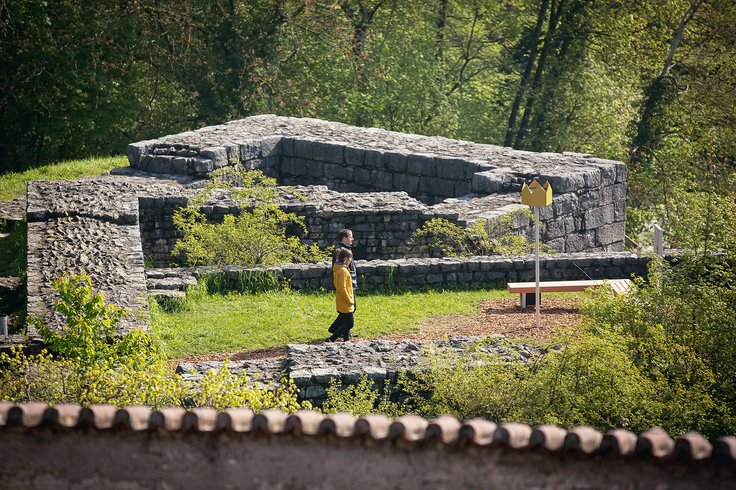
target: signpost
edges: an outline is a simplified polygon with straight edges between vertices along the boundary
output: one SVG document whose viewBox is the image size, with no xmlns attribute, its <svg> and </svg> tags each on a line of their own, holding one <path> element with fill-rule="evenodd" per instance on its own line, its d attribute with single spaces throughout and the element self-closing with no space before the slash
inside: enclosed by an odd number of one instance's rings
<svg viewBox="0 0 736 490">
<path fill-rule="evenodd" d="M 552 204 L 552 189 L 548 181 L 544 185 L 540 185 L 535 178 L 529 186 L 524 182 L 521 193 L 521 200 L 522 204 L 530 206 L 534 209 L 535 223 L 535 280 L 536 284 L 535 291 L 535 306 L 536 310 L 535 317 L 536 328 L 540 328 L 540 290 L 539 286 L 540 280 L 539 251 L 539 208 L 545 206 Z"/>
</svg>

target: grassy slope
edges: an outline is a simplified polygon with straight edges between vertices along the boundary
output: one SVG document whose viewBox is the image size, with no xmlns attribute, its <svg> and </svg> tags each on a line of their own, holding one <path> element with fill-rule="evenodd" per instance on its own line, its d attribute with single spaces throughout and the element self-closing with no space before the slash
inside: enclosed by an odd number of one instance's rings
<svg viewBox="0 0 736 490">
<path fill-rule="evenodd" d="M 73 179 L 85 176 L 99 175 L 108 172 L 114 168 L 127 166 L 128 162 L 126 156 L 116 156 L 114 157 L 95 157 L 79 160 L 65 161 L 33 168 L 22 172 L 7 172 L 0 175 L 0 201 L 8 201 L 25 194 L 27 180 L 58 180 Z"/>
<path fill-rule="evenodd" d="M 323 340 L 328 336 L 327 329 L 336 315 L 333 294 L 329 292 L 312 292 L 275 291 L 257 294 L 201 295 L 190 299 L 185 310 L 168 314 L 151 304 L 152 332 L 159 342 L 164 354 L 171 358 L 185 357 L 190 355 L 220 352 L 230 352 L 280 346 L 289 343 L 305 343 Z M 506 290 L 476 290 L 472 291 L 426 292 L 404 292 L 389 294 L 375 294 L 359 297 L 354 332 L 364 337 L 415 332 L 422 320 L 439 315 L 474 315 L 481 300 L 508 297 Z"/>
</svg>

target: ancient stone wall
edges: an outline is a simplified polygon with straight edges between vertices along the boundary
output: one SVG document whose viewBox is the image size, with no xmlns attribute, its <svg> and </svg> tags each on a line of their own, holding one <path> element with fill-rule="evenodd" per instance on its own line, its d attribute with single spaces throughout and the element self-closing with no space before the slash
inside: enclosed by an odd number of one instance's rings
<svg viewBox="0 0 736 490">
<path fill-rule="evenodd" d="M 467 258 L 420 258 L 370 261 L 356 260 L 359 288 L 365 290 L 395 287 L 416 288 L 424 287 L 483 286 L 504 285 L 509 282 L 534 280 L 535 262 L 533 256 L 519 257 L 490 256 Z M 184 290 L 187 284 L 191 284 L 206 273 L 223 272 L 227 282 L 234 290 L 237 286 L 239 275 L 243 273 L 270 272 L 294 289 L 332 288 L 331 266 L 326 263 L 312 264 L 290 264 L 278 266 L 213 268 L 167 268 L 146 270 L 150 290 Z M 602 252 L 598 253 L 542 255 L 540 259 L 542 280 L 617 279 L 627 279 L 632 276 L 645 276 L 650 257 L 628 252 Z"/>
<path fill-rule="evenodd" d="M 442 138 L 403 134 L 371 128 L 361 128 L 311 119 L 299 119 L 264 115 L 130 145 L 128 155 L 131 165 L 148 171 L 206 176 L 216 169 L 238 161 L 248 168 L 261 169 L 284 184 L 303 184 L 325 185 L 338 193 L 405 192 L 420 203 L 431 206 L 430 213 L 454 213 L 460 222 L 498 219 L 499 209 L 517 201 L 521 184 L 534 178 L 551 182 L 555 195 L 554 205 L 541 209 L 541 218 L 545 224 L 541 239 L 558 251 L 571 252 L 602 250 L 623 250 L 625 213 L 626 168 L 623 163 L 598 159 L 584 154 L 535 153 Z M 345 208 L 337 203 L 330 211 L 339 213 Z M 353 225 L 347 219 L 340 227 Z"/>
</svg>

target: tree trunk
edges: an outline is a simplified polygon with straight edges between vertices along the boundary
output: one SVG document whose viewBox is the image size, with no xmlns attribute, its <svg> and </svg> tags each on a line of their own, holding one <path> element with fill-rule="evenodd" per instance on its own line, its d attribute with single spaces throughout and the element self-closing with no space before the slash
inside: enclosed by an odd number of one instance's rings
<svg viewBox="0 0 736 490">
<path fill-rule="evenodd" d="M 515 132 L 516 121 L 521 104 L 523 98 L 533 69 L 535 64 L 540 42 L 540 38 L 542 27 L 546 18 L 549 5 L 549 0 L 543 0 L 538 13 L 537 20 L 534 30 L 529 39 L 528 49 L 529 53 L 529 57 L 514 100 L 507 125 L 507 129 L 504 146 L 510 146 L 516 133 Z"/>
</svg>

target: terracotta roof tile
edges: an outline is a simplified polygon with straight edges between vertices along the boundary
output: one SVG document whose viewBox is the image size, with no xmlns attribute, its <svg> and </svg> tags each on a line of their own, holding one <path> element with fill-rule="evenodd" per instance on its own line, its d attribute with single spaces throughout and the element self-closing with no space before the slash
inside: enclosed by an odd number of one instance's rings
<svg viewBox="0 0 736 490">
<path fill-rule="evenodd" d="M 362 417 L 357 421 L 354 430 L 354 435 L 359 436 L 365 436 L 374 440 L 382 440 L 387 438 L 389 433 L 389 428 L 392 422 L 392 420 L 381 414 L 370 414 Z"/>
<path fill-rule="evenodd" d="M 452 444 L 457 443 L 459 436 L 459 432 L 462 425 L 456 418 L 449 416 L 440 416 L 430 422 L 426 429 L 425 436 L 425 440 L 437 440 L 444 444 Z"/>
<path fill-rule="evenodd" d="M 689 432 L 679 437 L 675 440 L 674 451 L 674 457 L 679 460 L 701 460 L 709 458 L 712 452 L 712 446 L 701 434 L 694 432 Z"/>
<path fill-rule="evenodd" d="M 577 451 L 586 454 L 590 454 L 596 452 L 600 446 L 603 436 L 603 434 L 592 428 L 587 426 L 579 426 L 570 430 L 565 437 L 563 447 L 568 450 Z"/>
<path fill-rule="evenodd" d="M 391 440 L 401 440 L 409 442 L 415 442 L 424 438 L 425 432 L 429 424 L 425 419 L 417 415 L 406 415 L 398 418 L 389 428 L 389 434 L 388 438 Z"/>
<path fill-rule="evenodd" d="M 219 419 L 222 428 L 232 430 L 236 432 L 250 432 L 253 428 L 253 422 L 255 415 L 251 409 L 239 408 L 231 408 L 226 410 L 221 415 Z"/>
<path fill-rule="evenodd" d="M 322 421 L 319 426 L 318 433 L 326 435 L 334 435 L 341 438 L 347 438 L 352 436 L 355 428 L 356 418 L 351 414 L 344 412 L 339 412 L 329 416 Z"/>
<path fill-rule="evenodd" d="M 623 456 L 627 456 L 633 454 L 637 441 L 637 435 L 632 432 L 622 429 L 614 429 L 609 431 L 603 436 L 599 452 L 602 454 L 609 454 Z"/>
<path fill-rule="evenodd" d="M 492 443 L 494 434 L 497 429 L 497 425 L 495 423 L 482 419 L 474 419 L 464 422 L 459 432 L 459 438 L 460 442 L 468 442 L 478 446 L 485 446 Z"/>
<path fill-rule="evenodd" d="M 725 436 L 717 439 L 713 446 L 712 456 L 716 461 L 723 462 L 729 462 L 733 463 L 736 462 L 736 436 Z"/>
<path fill-rule="evenodd" d="M 167 423 L 165 414 L 158 413 L 159 417 L 154 417 L 150 408 L 143 406 L 130 406 L 116 411 L 113 421 L 113 427 L 120 430 L 129 429 L 135 431 L 142 431 L 151 428 L 160 427 L 167 430 L 177 430 L 179 427 L 172 427 Z"/>
<path fill-rule="evenodd" d="M 640 435 L 635 448 L 635 454 L 642 457 L 652 457 L 658 459 L 665 459 L 671 456 L 674 446 L 674 442 L 664 430 L 660 429 L 650 429 Z"/>
<path fill-rule="evenodd" d="M 340 438 L 363 438 L 375 441 L 394 441 L 421 444 L 425 442 L 449 446 L 503 446 L 516 450 L 531 450 L 541 448 L 551 452 L 568 451 L 605 457 L 636 458 L 652 458 L 665 462 L 702 464 L 709 461 L 736 466 L 736 436 L 721 437 L 711 445 L 702 435 L 694 432 L 685 434 L 674 440 L 661 429 L 651 429 L 639 435 L 620 429 L 611 430 L 604 435 L 592 428 L 583 426 L 567 431 L 560 427 L 541 425 L 534 428 L 519 423 L 504 423 L 499 426 L 487 420 L 475 419 L 462 423 L 453 417 L 441 416 L 429 422 L 416 415 L 406 415 L 394 421 L 382 415 L 367 415 L 357 419 L 349 413 L 338 413 L 327 416 L 313 410 L 302 410 L 290 415 L 277 410 L 266 410 L 256 415 L 249 409 L 230 409 L 220 412 L 210 408 L 166 408 L 155 410 L 141 406 L 131 406 L 119 409 L 109 405 L 95 405 L 85 408 L 70 403 L 50 407 L 43 403 L 17 404 L 0 401 L 0 429 L 19 427 L 32 431 L 48 426 L 63 430 L 84 430 L 88 429 L 126 431 L 190 431 L 196 433 L 227 431 L 273 435 L 288 434 L 298 437 L 334 436 Z"/>
<path fill-rule="evenodd" d="M 532 431 L 531 427 L 524 424 L 512 423 L 502 423 L 500 427 L 494 432 L 493 439 L 493 444 L 501 444 L 516 449 L 528 447 Z"/>
<path fill-rule="evenodd" d="M 268 409 L 256 414 L 253 419 L 252 430 L 255 432 L 260 432 L 268 434 L 278 434 L 283 433 L 286 429 L 286 421 L 289 415 L 276 409 Z"/>
<path fill-rule="evenodd" d="M 530 447 L 535 448 L 542 448 L 551 451 L 555 451 L 562 448 L 567 431 L 557 426 L 545 425 L 541 425 L 534 428 L 530 436 L 529 443 Z"/>
<path fill-rule="evenodd" d="M 319 426 L 325 417 L 319 412 L 311 410 L 301 410 L 287 417 L 286 426 L 286 431 L 298 435 L 304 434 L 307 435 L 317 435 L 319 432 Z"/>
</svg>

